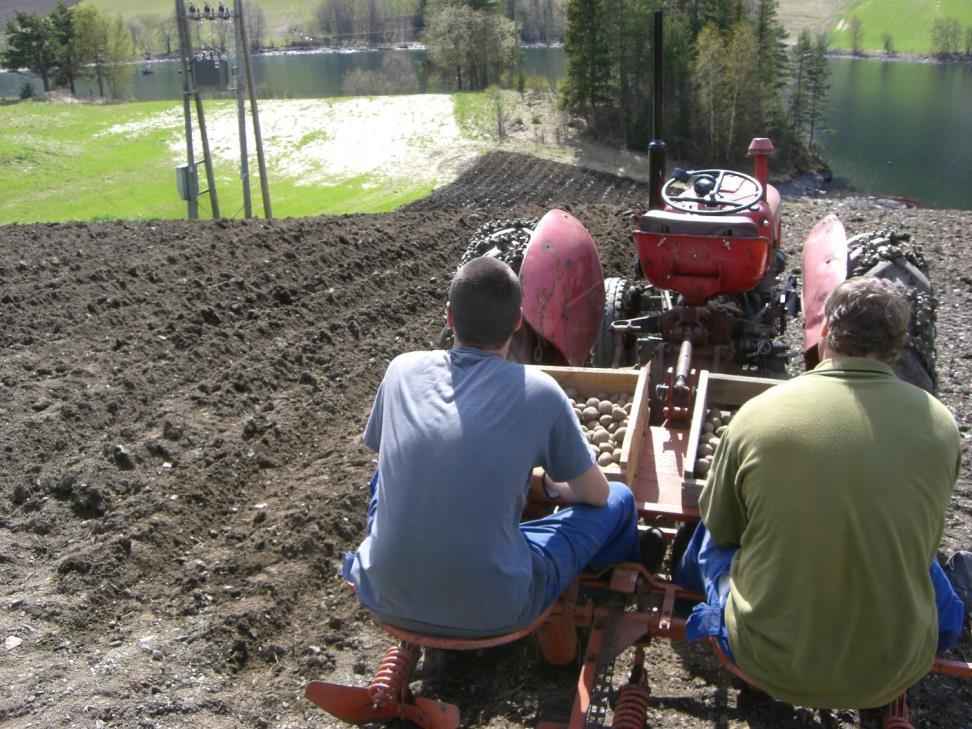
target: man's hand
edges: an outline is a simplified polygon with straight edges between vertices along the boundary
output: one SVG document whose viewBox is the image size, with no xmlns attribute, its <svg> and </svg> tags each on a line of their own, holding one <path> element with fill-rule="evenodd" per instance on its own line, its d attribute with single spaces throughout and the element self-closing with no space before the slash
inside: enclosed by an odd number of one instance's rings
<svg viewBox="0 0 972 729">
<path fill-rule="evenodd" d="M 576 478 L 568 482 L 559 482 L 551 480 L 544 472 L 542 485 L 549 498 L 555 493 L 566 503 L 581 503 L 599 507 L 604 506 L 607 502 L 609 491 L 608 483 L 603 473 L 596 463 L 586 471 Z"/>
</svg>

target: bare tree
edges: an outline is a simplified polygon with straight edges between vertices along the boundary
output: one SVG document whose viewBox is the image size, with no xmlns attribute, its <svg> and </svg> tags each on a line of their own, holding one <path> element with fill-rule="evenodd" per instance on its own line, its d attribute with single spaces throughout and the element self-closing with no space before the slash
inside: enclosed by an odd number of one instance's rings
<svg viewBox="0 0 972 729">
<path fill-rule="evenodd" d="M 265 15 L 261 7 L 255 3 L 251 3 L 246 7 L 244 12 L 247 36 L 251 52 L 259 52 L 263 46 L 267 28 Z"/>
<path fill-rule="evenodd" d="M 862 40 L 863 32 L 861 19 L 855 15 L 850 19 L 849 32 L 851 44 L 851 50 L 854 55 L 862 55 Z"/>
</svg>

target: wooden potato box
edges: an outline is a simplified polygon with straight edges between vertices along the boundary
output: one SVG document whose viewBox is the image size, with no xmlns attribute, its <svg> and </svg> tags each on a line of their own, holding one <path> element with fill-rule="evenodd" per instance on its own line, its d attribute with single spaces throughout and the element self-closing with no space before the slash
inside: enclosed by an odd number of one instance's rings
<svg viewBox="0 0 972 729">
<path fill-rule="evenodd" d="M 578 392 L 578 403 L 589 397 L 604 396 L 623 392 L 630 396 L 631 410 L 627 417 L 619 462 L 601 466 L 608 480 L 624 482 L 630 486 L 638 465 L 644 432 L 648 423 L 648 370 L 567 367 L 549 366 L 536 366 L 551 376 L 566 390 L 573 389 Z"/>
<path fill-rule="evenodd" d="M 697 472 L 697 465 L 700 455 L 700 442 L 707 419 L 708 412 L 712 409 L 735 411 L 746 401 L 772 387 L 780 384 L 783 380 L 712 373 L 703 369 L 699 377 L 686 455 L 684 460 L 683 487 L 687 497 L 686 502 L 697 505 L 698 499 L 705 482 L 705 475 Z"/>
</svg>

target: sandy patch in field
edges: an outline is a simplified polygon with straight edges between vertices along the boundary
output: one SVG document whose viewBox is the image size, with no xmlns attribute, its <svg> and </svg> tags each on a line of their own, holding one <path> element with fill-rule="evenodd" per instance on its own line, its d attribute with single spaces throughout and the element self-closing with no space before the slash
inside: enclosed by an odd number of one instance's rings
<svg viewBox="0 0 972 729">
<path fill-rule="evenodd" d="M 454 179 L 458 167 L 482 151 L 482 145 L 463 138 L 453 113 L 453 102 L 450 96 L 429 94 L 340 100 L 269 100 L 259 102 L 259 114 L 267 165 L 272 175 L 298 180 L 300 184 L 319 184 L 366 175 L 384 178 L 405 177 L 415 182 L 442 182 Z M 207 127 L 213 159 L 216 164 L 238 165 L 240 140 L 235 106 L 207 114 Z M 248 117 L 247 143 L 251 169 L 255 169 L 256 159 L 252 128 Z M 174 156 L 185 157 L 184 141 L 176 137 L 171 144 Z M 196 154 L 201 155 L 201 146 L 196 146 Z"/>
<path fill-rule="evenodd" d="M 142 119 L 121 124 L 115 124 L 93 135 L 97 138 L 113 135 L 123 135 L 129 139 L 136 138 L 146 133 L 181 127 L 183 123 L 183 117 L 182 108 L 161 112 Z M 183 142 L 181 146 L 181 151 L 184 156 L 185 147 Z"/>
</svg>

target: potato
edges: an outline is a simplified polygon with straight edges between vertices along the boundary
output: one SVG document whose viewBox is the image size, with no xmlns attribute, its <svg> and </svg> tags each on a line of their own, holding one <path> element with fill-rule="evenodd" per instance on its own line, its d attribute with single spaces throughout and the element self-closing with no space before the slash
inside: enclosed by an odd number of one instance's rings
<svg viewBox="0 0 972 729">
<path fill-rule="evenodd" d="M 610 439 L 610 435 L 604 428 L 599 428 L 595 430 L 592 436 L 592 442 L 596 444 L 604 443 Z"/>
<path fill-rule="evenodd" d="M 699 456 L 709 456 L 713 455 L 714 451 L 713 447 L 707 443 L 704 443 L 699 446 L 698 451 Z"/>
<path fill-rule="evenodd" d="M 598 410 L 593 406 L 588 405 L 582 412 L 582 416 L 585 421 L 595 419 L 599 416 Z"/>
<path fill-rule="evenodd" d="M 599 424 L 606 428 L 615 422 L 613 416 L 609 414 L 602 414 L 598 419 Z"/>
<path fill-rule="evenodd" d="M 599 413 L 604 414 L 610 414 L 615 406 L 614 403 L 608 400 L 601 400 L 598 405 L 598 409 Z"/>
<path fill-rule="evenodd" d="M 715 429 L 715 435 L 721 438 L 727 432 L 728 428 L 726 425 L 722 425 Z"/>
<path fill-rule="evenodd" d="M 621 448 L 615 448 L 612 454 L 612 461 L 615 463 L 620 463 L 621 455 Z"/>
<path fill-rule="evenodd" d="M 626 434 L 626 426 L 619 426 L 615 431 L 613 435 L 616 442 L 623 442 Z"/>
<path fill-rule="evenodd" d="M 598 465 L 603 467 L 611 465 L 614 461 L 613 460 L 612 453 L 608 452 L 601 452 L 597 457 L 597 461 Z"/>
<path fill-rule="evenodd" d="M 714 433 L 714 428 L 711 422 L 705 422 L 702 426 L 702 434 L 709 433 Z"/>
<path fill-rule="evenodd" d="M 607 442 L 600 443 L 598 447 L 600 452 L 613 452 L 615 445 L 609 441 L 605 441 Z"/>
<path fill-rule="evenodd" d="M 625 412 L 629 415 L 631 414 L 632 408 L 632 403 L 628 402 L 623 405 L 623 408 Z"/>
<path fill-rule="evenodd" d="M 695 464 L 694 473 L 698 477 L 704 476 L 708 471 L 711 465 L 711 461 L 706 458 L 701 458 L 696 460 Z"/>
<path fill-rule="evenodd" d="M 586 405 L 596 408 L 600 402 L 600 398 L 595 397 L 591 397 L 586 400 Z"/>
</svg>

